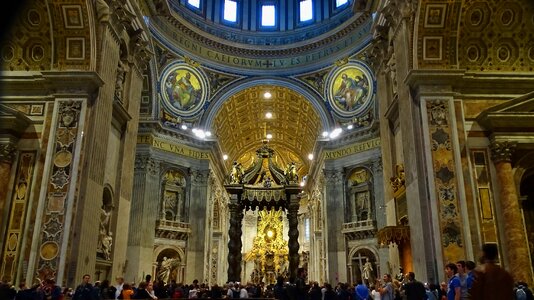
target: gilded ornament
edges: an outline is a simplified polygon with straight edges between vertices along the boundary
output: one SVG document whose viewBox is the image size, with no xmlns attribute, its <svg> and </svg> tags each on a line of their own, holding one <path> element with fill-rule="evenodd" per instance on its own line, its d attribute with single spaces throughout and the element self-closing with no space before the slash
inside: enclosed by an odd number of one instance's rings
<svg viewBox="0 0 534 300">
<path fill-rule="evenodd" d="M 54 165 L 61 168 L 68 166 L 71 163 L 72 159 L 72 153 L 64 149 L 62 149 L 55 154 L 54 159 Z"/>
<path fill-rule="evenodd" d="M 50 241 L 49 241 L 42 244 L 40 252 L 41 258 L 45 260 L 51 260 L 55 258 L 58 254 L 59 250 L 58 244 L 54 242 Z"/>
<path fill-rule="evenodd" d="M 16 250 L 16 249 L 18 242 L 18 234 L 14 233 L 12 234 L 11 234 L 8 240 L 7 247 L 8 251 L 12 251 Z"/>
</svg>

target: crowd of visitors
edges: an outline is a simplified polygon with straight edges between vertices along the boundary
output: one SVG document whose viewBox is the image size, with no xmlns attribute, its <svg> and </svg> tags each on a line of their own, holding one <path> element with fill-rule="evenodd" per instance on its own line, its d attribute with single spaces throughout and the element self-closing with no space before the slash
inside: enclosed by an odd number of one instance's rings
<svg viewBox="0 0 534 300">
<path fill-rule="evenodd" d="M 150 275 L 137 285 L 125 283 L 122 277 L 116 278 L 116 285 L 112 285 L 106 280 L 92 284 L 90 275 L 84 275 L 81 284 L 74 289 L 62 289 L 51 279 L 39 283 L 29 288 L 21 284 L 18 291 L 8 284 L 0 282 L 0 300 L 70 300 L 145 299 L 149 300 L 176 299 L 227 299 L 266 298 L 282 300 L 442 300 L 515 300 L 534 300 L 534 296 L 525 282 L 517 282 L 514 287 L 513 276 L 496 264 L 498 253 L 496 245 L 484 245 L 483 255 L 478 266 L 472 261 L 460 261 L 445 265 L 445 275 L 449 278 L 440 285 L 423 283 L 417 280 L 414 273 L 410 272 L 398 280 L 389 274 L 383 274 L 382 279 L 368 285 L 360 279 L 353 285 L 339 283 L 334 287 L 327 282 L 320 286 L 317 281 L 306 284 L 307 272 L 304 268 L 298 268 L 297 277 L 285 282 L 283 277 L 279 277 L 274 285 L 256 285 L 251 283 L 229 282 L 221 287 L 216 284 L 210 287 L 195 280 L 189 286 L 173 281 L 169 283 L 151 281 Z"/>
</svg>

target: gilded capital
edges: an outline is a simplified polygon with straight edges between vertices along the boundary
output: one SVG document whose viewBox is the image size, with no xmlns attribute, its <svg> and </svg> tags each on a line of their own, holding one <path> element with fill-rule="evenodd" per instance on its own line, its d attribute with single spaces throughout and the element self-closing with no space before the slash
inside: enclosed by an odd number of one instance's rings
<svg viewBox="0 0 534 300">
<path fill-rule="evenodd" d="M 511 159 L 512 155 L 515 150 L 516 146 L 516 142 L 504 141 L 497 141 L 493 140 L 490 145 L 491 155 L 492 159 L 495 163 L 503 161 L 511 161 Z"/>
<path fill-rule="evenodd" d="M 11 164 L 14 160 L 16 153 L 17 150 L 13 143 L 7 143 L 5 144 L 0 144 L 0 161 L 5 162 Z"/>
</svg>

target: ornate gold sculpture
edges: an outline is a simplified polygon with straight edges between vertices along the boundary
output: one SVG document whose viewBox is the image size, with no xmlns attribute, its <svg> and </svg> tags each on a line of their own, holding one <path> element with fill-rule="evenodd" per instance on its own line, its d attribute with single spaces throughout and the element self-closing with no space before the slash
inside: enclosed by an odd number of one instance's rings
<svg viewBox="0 0 534 300">
<path fill-rule="evenodd" d="M 396 165 L 395 170 L 396 176 L 390 178 L 390 184 L 392 188 L 394 196 L 395 197 L 397 197 L 404 192 L 405 188 L 405 175 L 404 166 L 403 164 L 400 164 Z"/>
<path fill-rule="evenodd" d="M 252 250 L 245 255 L 245 261 L 254 261 L 254 268 L 252 279 L 256 284 L 263 280 L 267 284 L 275 283 L 277 276 L 281 275 L 287 277 L 289 264 L 288 259 L 288 242 L 283 239 L 283 221 L 282 223 L 283 213 L 281 210 L 276 210 L 272 209 L 259 211 L 259 221 L 257 227 L 257 234 L 254 240 Z"/>
</svg>

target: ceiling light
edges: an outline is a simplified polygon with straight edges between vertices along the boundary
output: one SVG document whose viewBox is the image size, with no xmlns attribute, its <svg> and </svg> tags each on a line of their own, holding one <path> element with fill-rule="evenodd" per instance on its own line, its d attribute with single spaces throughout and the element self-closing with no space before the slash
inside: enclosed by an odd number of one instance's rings
<svg viewBox="0 0 534 300">
<path fill-rule="evenodd" d="M 272 134 L 267 134 L 266 137 L 268 139 L 272 139 L 273 135 L 272 137 Z"/>
<path fill-rule="evenodd" d="M 272 96 L 273 95 L 269 92 L 265 92 L 263 95 L 265 99 L 270 99 Z"/>
<path fill-rule="evenodd" d="M 223 160 L 227 160 L 228 159 L 228 155 L 226 154 L 223 155 Z"/>
<path fill-rule="evenodd" d="M 182 124 L 181 127 L 182 128 L 180 129 L 187 130 L 188 127 L 184 124 Z"/>
<path fill-rule="evenodd" d="M 206 131 L 205 133 L 206 137 L 210 137 L 212 135 L 210 131 Z"/>
<path fill-rule="evenodd" d="M 311 152 L 309 155 L 308 153 L 308 158 L 309 160 L 313 160 L 314 156 Z"/>
<path fill-rule="evenodd" d="M 265 116 L 267 119 L 271 119 L 273 115 L 272 114 L 271 112 L 267 112 L 265 115 Z"/>
<path fill-rule="evenodd" d="M 206 137 L 206 133 L 203 130 L 199 129 L 194 129 L 193 131 L 196 136 L 200 138 L 204 138 Z"/>
<path fill-rule="evenodd" d="M 300 184 L 301 187 L 304 187 L 305 186 L 305 182 L 303 181 L 301 181 Z"/>
<path fill-rule="evenodd" d="M 339 136 L 342 132 L 342 129 L 341 128 L 337 128 L 335 129 L 330 133 L 329 137 L 331 138 L 335 138 Z"/>
<path fill-rule="evenodd" d="M 347 126 L 348 131 L 349 130 L 353 129 L 353 124 L 351 124 Z"/>
<path fill-rule="evenodd" d="M 322 137 L 326 137 L 330 134 L 326 131 L 325 131 L 322 133 Z"/>
</svg>

